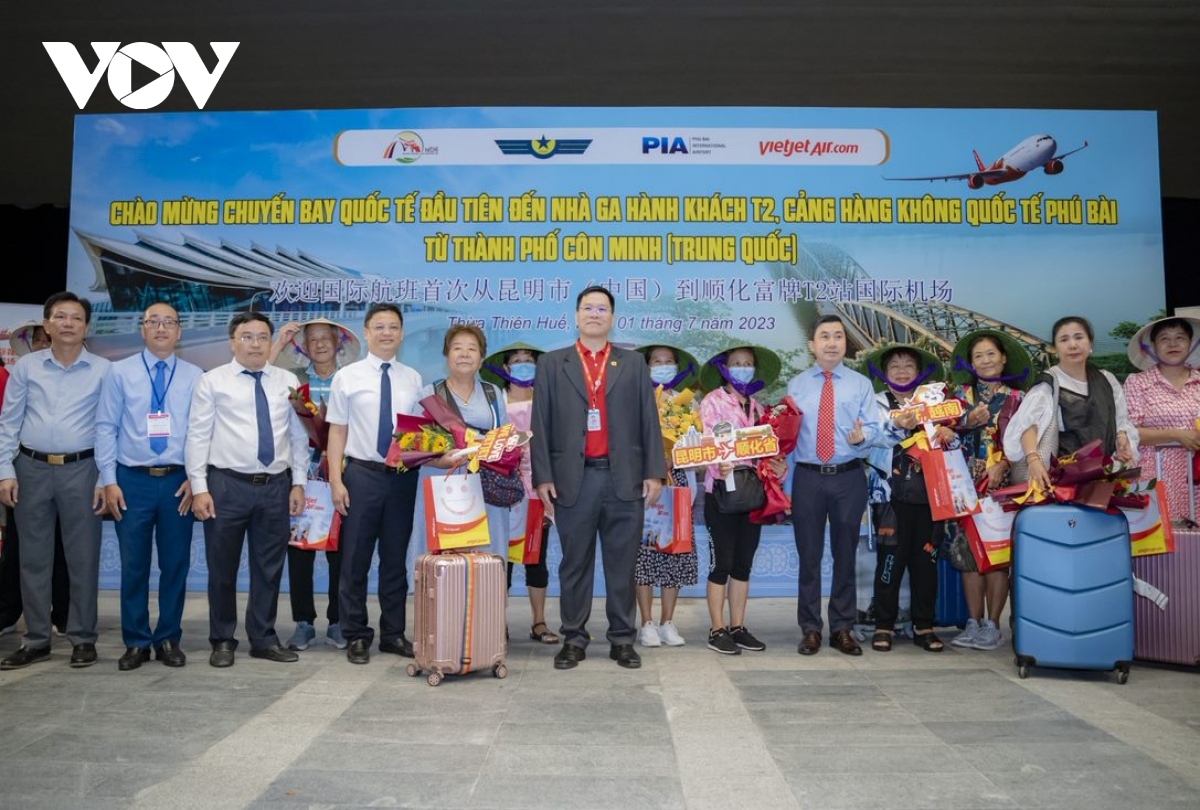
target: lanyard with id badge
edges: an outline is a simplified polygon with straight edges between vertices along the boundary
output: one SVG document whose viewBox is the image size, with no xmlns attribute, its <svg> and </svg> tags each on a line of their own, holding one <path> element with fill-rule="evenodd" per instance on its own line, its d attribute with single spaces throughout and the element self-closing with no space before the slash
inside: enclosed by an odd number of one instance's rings
<svg viewBox="0 0 1200 810">
<path fill-rule="evenodd" d="M 587 414 L 587 432 L 597 432 L 602 429 L 598 395 L 605 382 L 607 373 L 607 361 L 611 348 L 610 344 L 606 344 L 600 355 L 593 354 L 598 360 L 599 374 L 593 374 L 593 365 L 585 355 L 582 346 L 577 343 L 576 347 L 580 357 L 590 398 Z"/>
<path fill-rule="evenodd" d="M 150 413 L 147 414 L 147 434 L 151 442 L 152 447 L 157 453 L 165 449 L 165 445 L 171 436 L 171 417 L 165 408 L 167 393 L 173 381 L 177 367 L 178 359 L 172 364 L 170 374 L 160 392 L 158 388 L 156 375 L 152 373 L 143 353 L 142 358 L 144 366 L 152 385 Z M 157 445 L 161 445 L 163 449 L 158 449 Z"/>
</svg>

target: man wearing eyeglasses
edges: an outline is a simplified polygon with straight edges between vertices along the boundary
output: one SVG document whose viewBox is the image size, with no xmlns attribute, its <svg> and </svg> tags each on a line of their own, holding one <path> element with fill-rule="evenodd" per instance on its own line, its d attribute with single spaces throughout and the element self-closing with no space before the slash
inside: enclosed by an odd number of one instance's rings
<svg viewBox="0 0 1200 810">
<path fill-rule="evenodd" d="M 532 410 L 532 479 L 549 517 L 555 520 L 561 542 L 560 605 L 564 645 L 554 659 L 556 669 L 572 669 L 584 659 L 590 636 L 586 627 L 591 612 L 597 532 L 602 546 L 610 658 L 623 668 L 639 668 L 642 661 L 632 645 L 636 634 L 635 569 L 646 507 L 657 502 L 667 470 L 652 382 L 642 354 L 614 347 L 608 341 L 614 322 L 614 298 L 605 287 L 593 286 L 578 294 L 576 316 L 579 338 L 573 346 L 544 354 L 538 359 Z"/>
<path fill-rule="evenodd" d="M 167 667 L 182 667 L 187 662 L 180 641 L 194 518 L 191 512 L 192 490 L 184 469 L 184 445 L 193 393 L 202 369 L 177 357 L 174 352 L 182 333 L 177 311 L 166 303 L 155 303 L 144 312 L 142 324 L 143 351 L 113 364 L 106 376 L 97 413 L 96 454 L 108 512 L 113 517 L 121 555 L 121 629 L 126 651 L 118 661 L 119 671 L 133 671 L 150 659 L 151 649 Z M 152 548 L 156 546 L 160 574 L 158 588 L 159 620 L 152 631 L 148 605 Z"/>
<path fill-rule="evenodd" d="M 96 663 L 97 590 L 103 492 L 98 486 L 94 457 L 96 408 L 109 362 L 88 352 L 83 344 L 91 314 L 91 303 L 67 291 L 51 296 L 44 305 L 44 323 L 52 347 L 24 355 L 12 370 L 0 419 L 0 503 L 13 507 L 22 541 L 20 567 L 27 630 L 22 648 L 0 662 L 0 670 L 20 669 L 50 657 L 51 628 L 50 611 L 55 519 L 61 521 L 65 555 L 70 575 L 71 604 L 66 634 L 73 647 L 70 664 L 79 669 Z"/>
<path fill-rule="evenodd" d="M 302 514 L 308 461 L 307 436 L 289 401 L 289 390 L 299 386 L 294 373 L 268 364 L 273 326 L 261 312 L 241 312 L 232 318 L 229 328 L 232 362 L 205 373 L 195 387 L 185 448 L 186 471 L 193 491 L 193 513 L 204 522 L 210 622 L 211 666 L 222 668 L 234 665 L 237 621 L 236 586 L 243 540 L 249 544 L 250 585 L 246 624 L 251 656 L 277 662 L 296 662 L 298 655 L 282 646 L 274 627 L 289 530 L 289 516 Z"/>
<path fill-rule="evenodd" d="M 339 596 L 341 627 L 348 644 L 347 659 L 354 664 L 368 664 L 375 634 L 366 611 L 369 569 L 378 543 L 378 597 L 380 605 L 379 651 L 412 658 L 413 646 L 406 636 L 407 560 L 419 475 L 416 471 L 400 472 L 385 464 L 398 413 L 414 414 L 419 410 L 418 397 L 423 381 L 418 373 L 395 358 L 403 342 L 403 316 L 394 304 L 373 304 L 367 311 L 364 323 L 368 356 L 339 370 L 333 378 L 326 421 L 329 426 L 328 453 L 329 478 L 334 505 L 344 517 L 340 540 L 343 555 Z"/>
</svg>

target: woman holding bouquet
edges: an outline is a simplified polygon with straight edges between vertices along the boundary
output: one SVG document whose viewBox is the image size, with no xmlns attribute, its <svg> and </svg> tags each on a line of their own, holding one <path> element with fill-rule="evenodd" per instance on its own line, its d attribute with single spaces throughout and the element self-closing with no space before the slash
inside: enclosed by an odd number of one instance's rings
<svg viewBox="0 0 1200 810">
<path fill-rule="evenodd" d="M 1130 419 L 1123 389 L 1113 375 L 1088 362 L 1093 349 L 1093 328 L 1084 317 L 1068 315 L 1054 323 L 1052 338 L 1059 362 L 1040 375 L 1003 434 L 1004 451 L 1017 475 L 1027 465 L 1029 478 L 1048 492 L 1051 488 L 1049 466 L 1051 457 L 1073 453 L 1093 440 L 1100 439 L 1105 454 L 1124 464 L 1131 464 L 1138 456 L 1138 431 Z"/>
<path fill-rule="evenodd" d="M 1128 376 L 1124 387 L 1131 421 L 1137 426 L 1141 445 L 1140 462 L 1143 480 L 1158 478 L 1165 483 L 1169 513 L 1174 517 L 1187 516 L 1200 490 L 1188 491 L 1188 466 L 1195 465 L 1200 445 L 1200 351 L 1200 318 L 1171 317 L 1157 320 L 1141 328 L 1131 340 L 1128 350 L 1129 359 L 1142 371 Z M 1200 482 L 1200 476 L 1193 476 L 1193 486 Z"/>
<path fill-rule="evenodd" d="M 711 626 L 707 644 L 708 648 L 726 655 L 740 654 L 742 650 L 763 651 L 766 646 L 746 629 L 745 620 L 750 575 L 761 534 L 761 525 L 751 522 L 749 512 L 729 514 L 720 511 L 714 490 L 718 482 L 733 476 L 736 468 L 748 468 L 754 476 L 753 462 L 738 465 L 723 463 L 706 468 L 704 517 L 710 537 L 710 567 L 706 593 Z M 701 385 L 707 393 L 700 407 L 702 422 L 708 431 L 722 423 L 738 428 L 756 425 L 765 410 L 753 395 L 777 379 L 782 365 L 778 355 L 763 346 L 738 345 L 711 358 L 701 370 Z M 786 473 L 786 460 L 781 458 L 772 460 L 781 476 Z M 729 605 L 729 623 L 725 621 L 725 604 Z"/>
<path fill-rule="evenodd" d="M 530 428 L 534 380 L 536 373 L 536 362 L 542 351 L 527 343 L 514 343 L 487 358 L 481 375 L 486 382 L 494 382 L 504 388 L 508 417 L 516 429 L 527 432 Z M 549 629 L 545 619 L 545 604 L 549 575 L 546 557 L 550 524 L 546 520 L 543 526 L 538 564 L 525 564 L 525 579 L 532 612 L 530 639 L 546 644 L 558 644 L 561 638 Z M 526 504 L 538 499 L 531 482 L 531 465 L 527 446 L 522 453 L 520 468 L 521 479 L 525 492 Z M 508 564 L 508 584 L 511 589 L 513 566 L 511 560 Z M 522 509 L 518 514 L 526 514 Z"/>
<path fill-rule="evenodd" d="M 637 638 L 643 647 L 682 646 L 685 642 L 672 620 L 680 588 L 697 584 L 698 560 L 694 550 L 682 553 L 666 553 L 645 544 L 639 550 L 635 572 L 636 596 L 643 625 Z M 698 368 L 695 358 L 687 352 L 670 346 L 655 344 L 636 349 L 646 357 L 651 379 L 662 392 L 659 399 L 660 419 L 666 429 L 667 419 L 680 418 L 670 414 L 677 393 L 691 388 L 698 383 Z M 668 485 L 676 487 L 689 487 L 688 473 L 672 468 L 668 457 Z M 657 623 L 652 619 L 653 589 L 657 586 L 662 590 L 661 620 Z M 686 413 L 691 414 L 697 431 L 703 428 L 694 398 L 684 408 Z M 680 433 L 687 429 L 680 425 Z"/>
<path fill-rule="evenodd" d="M 1020 404 L 1023 390 L 1030 382 L 1032 362 L 1027 350 L 1014 338 L 998 330 L 980 329 L 966 335 L 955 345 L 951 377 L 956 384 L 952 394 L 965 404 L 967 412 L 957 430 L 973 477 L 978 484 L 986 481 L 986 489 L 993 490 L 1018 481 L 1010 479 L 1010 466 L 1001 449 L 1004 427 Z M 995 650 L 1003 643 L 999 623 L 1009 595 L 1009 568 L 1004 568 L 981 574 L 974 570 L 962 570 L 961 575 L 969 615 L 964 631 L 951 641 L 952 646 L 984 650 Z M 959 527 L 951 521 L 948 531 L 958 531 Z"/>
<path fill-rule="evenodd" d="M 887 517 L 877 520 L 879 539 L 874 586 L 876 629 L 871 641 L 872 650 L 890 652 L 899 608 L 900 584 L 907 570 L 910 582 L 914 643 L 925 651 L 942 652 L 944 645 L 934 632 L 938 583 L 937 557 L 941 542 L 942 526 L 933 519 L 921 463 L 909 455 L 902 443 L 894 443 L 888 469 L 889 509 L 876 510 Z M 877 391 L 876 398 L 885 415 L 900 408 L 919 385 L 939 383 L 944 373 L 939 359 L 929 352 L 911 345 L 893 345 L 874 350 L 867 356 L 867 369 Z M 939 446 L 946 447 L 956 440 L 956 434 L 943 424 L 935 428 Z M 913 424 L 911 414 L 902 414 L 892 423 L 906 427 Z M 898 436 L 889 430 L 880 441 L 894 442 Z M 913 434 L 924 432 L 924 428 L 918 424 L 910 430 Z"/>
</svg>

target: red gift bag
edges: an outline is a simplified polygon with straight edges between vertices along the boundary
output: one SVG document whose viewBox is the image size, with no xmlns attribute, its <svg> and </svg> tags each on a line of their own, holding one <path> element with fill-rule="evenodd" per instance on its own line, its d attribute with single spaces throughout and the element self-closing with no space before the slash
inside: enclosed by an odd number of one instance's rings
<svg viewBox="0 0 1200 810">
<path fill-rule="evenodd" d="M 934 448 L 916 452 L 921 464 L 933 519 L 937 521 L 965 517 L 979 510 L 979 498 L 964 455 L 960 450 L 946 450 Z"/>
<path fill-rule="evenodd" d="M 659 500 L 652 506 L 646 508 L 643 532 L 642 544 L 664 553 L 685 553 L 694 550 L 692 503 L 692 493 L 688 487 L 664 487 Z"/>
<path fill-rule="evenodd" d="M 543 538 L 546 530 L 545 507 L 538 497 L 529 497 L 510 507 L 510 530 L 508 556 L 508 561 L 513 564 L 536 565 L 541 562 Z"/>
<path fill-rule="evenodd" d="M 1012 544 L 1012 528 L 1016 513 L 1012 511 L 1005 511 L 999 503 L 990 497 L 986 497 L 980 500 L 980 511 L 959 520 L 976 563 L 978 573 L 984 573 L 1006 567 L 1011 564 Z"/>
<path fill-rule="evenodd" d="M 1128 520 L 1131 539 L 1133 557 L 1157 554 L 1171 553 L 1175 551 L 1175 542 L 1174 529 L 1168 509 L 1167 501 L 1164 485 L 1160 482 L 1156 486 L 1145 509 L 1133 509 L 1121 508 Z"/>
</svg>

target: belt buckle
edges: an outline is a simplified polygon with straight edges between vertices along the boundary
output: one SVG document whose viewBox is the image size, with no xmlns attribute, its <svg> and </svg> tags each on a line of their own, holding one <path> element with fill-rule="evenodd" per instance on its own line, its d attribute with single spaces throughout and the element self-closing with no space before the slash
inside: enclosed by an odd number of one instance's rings
<svg viewBox="0 0 1200 810">
<path fill-rule="evenodd" d="M 264 485 L 268 483 L 271 476 L 267 473 L 260 473 L 252 475 L 251 483 L 255 485 Z"/>
<path fill-rule="evenodd" d="M 828 464 L 824 464 L 820 466 L 819 473 L 824 476 L 835 475 L 838 471 L 838 465 Z"/>
<path fill-rule="evenodd" d="M 168 468 L 164 467 L 150 467 L 146 470 L 151 477 L 165 477 L 168 473 Z"/>
<path fill-rule="evenodd" d="M 66 454 L 46 454 L 46 462 L 51 465 L 64 465 L 66 462 Z"/>
</svg>

